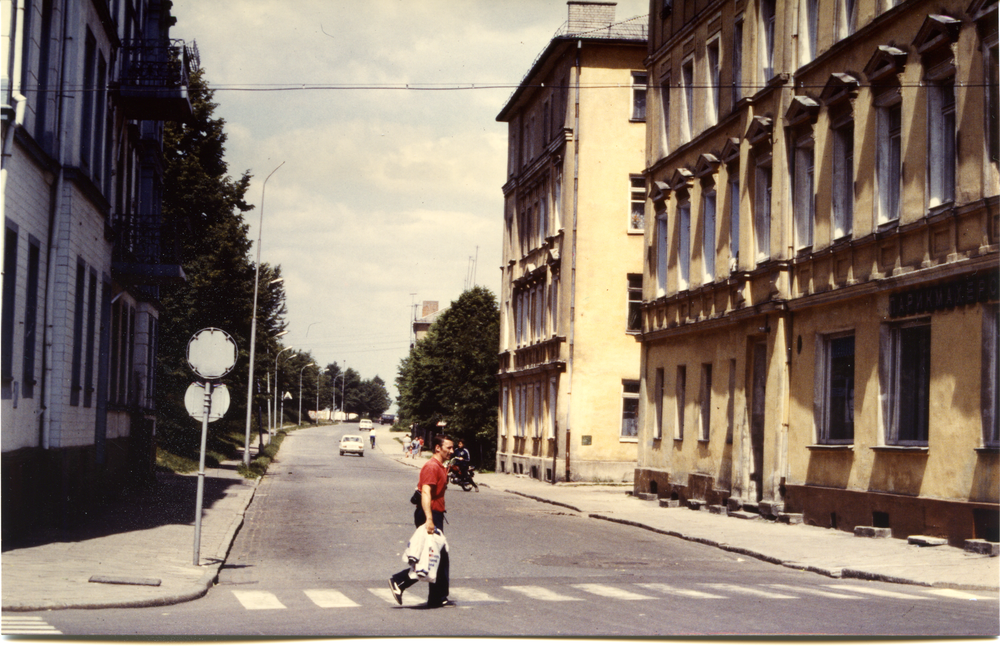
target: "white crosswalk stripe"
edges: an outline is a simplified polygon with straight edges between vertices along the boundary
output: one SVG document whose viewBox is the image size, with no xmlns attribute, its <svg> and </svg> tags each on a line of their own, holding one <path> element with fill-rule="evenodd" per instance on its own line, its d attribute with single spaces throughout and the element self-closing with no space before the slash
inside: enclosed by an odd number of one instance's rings
<svg viewBox="0 0 1000 647">
<path fill-rule="evenodd" d="M 498 599 L 493 597 L 487 593 L 475 589 L 464 587 L 450 587 L 450 597 L 465 602 L 504 602 L 505 600 Z"/>
<path fill-rule="evenodd" d="M 581 599 L 570 596 L 566 596 L 555 592 L 543 587 L 537 586 L 526 585 L 524 586 L 503 586 L 504 589 L 523 595 L 530 598 L 542 601 L 558 602 L 565 601 L 581 601 Z"/>
<path fill-rule="evenodd" d="M 809 587 L 792 585 L 778 584 L 771 584 L 770 587 L 784 590 L 836 599 L 861 599 L 859 596 L 842 593 L 837 593 Z"/>
<path fill-rule="evenodd" d="M 234 595 L 243 606 L 248 610 L 261 610 L 282 609 L 287 608 L 278 599 L 275 595 L 266 591 L 233 591 Z"/>
<path fill-rule="evenodd" d="M 0 633 L 7 635 L 59 635 L 63 633 L 49 624 L 40 617 L 36 616 L 16 616 L 12 617 L 3 617 L 0 621 Z"/>
<path fill-rule="evenodd" d="M 574 584 L 573 587 L 595 595 L 622 600 L 653 600 L 657 598 L 643 594 L 631 592 L 618 587 L 601 584 Z"/>
<path fill-rule="evenodd" d="M 935 595 L 957 599 L 970 601 L 987 600 L 993 600 L 997 597 L 989 595 L 984 592 L 970 591 L 961 591 L 950 589 L 929 589 L 925 592 Z"/>
<path fill-rule="evenodd" d="M 711 583 L 705 585 L 711 588 L 731 593 L 749 595 L 774 599 L 796 599 L 796 596 L 756 589 L 732 584 Z"/>
<path fill-rule="evenodd" d="M 392 605 L 396 605 L 396 602 L 392 595 L 387 586 L 384 586 L 380 588 L 369 588 L 368 590 L 371 594 Z"/>
<path fill-rule="evenodd" d="M 827 587 L 840 590 L 851 591 L 875 596 L 906 600 L 927 600 L 927 597 L 896 592 L 851 585 L 839 584 L 837 585 L 826 585 Z"/>
<path fill-rule="evenodd" d="M 341 592 L 334 590 L 304 590 L 305 595 L 311 599 L 313 603 L 322 608 L 337 608 L 356 607 L 360 605 L 349 598 Z"/>
<path fill-rule="evenodd" d="M 638 583 L 639 586 L 661 593 L 686 597 L 702 599 L 726 599 L 725 596 L 718 595 L 711 593 L 689 589 L 682 589 L 667 584 L 659 583 Z"/>
</svg>

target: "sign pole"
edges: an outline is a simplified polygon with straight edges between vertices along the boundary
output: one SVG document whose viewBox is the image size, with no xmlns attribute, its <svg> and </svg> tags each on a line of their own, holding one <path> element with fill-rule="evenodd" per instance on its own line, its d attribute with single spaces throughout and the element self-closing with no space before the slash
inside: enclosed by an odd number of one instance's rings
<svg viewBox="0 0 1000 647">
<path fill-rule="evenodd" d="M 197 486 L 193 565 L 200 566 L 200 545 L 204 486 L 206 443 L 211 404 L 212 384 L 210 380 L 204 383 L 204 402 L 199 467 Z"/>
</svg>

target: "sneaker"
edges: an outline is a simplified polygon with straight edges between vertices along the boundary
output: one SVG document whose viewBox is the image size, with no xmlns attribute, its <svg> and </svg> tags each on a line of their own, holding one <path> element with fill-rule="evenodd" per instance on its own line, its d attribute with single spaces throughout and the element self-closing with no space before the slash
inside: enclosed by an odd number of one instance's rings
<svg viewBox="0 0 1000 647">
<path fill-rule="evenodd" d="M 403 591 L 395 581 L 391 578 L 388 579 L 389 586 L 391 593 L 397 604 L 402 605 L 402 595 Z"/>
</svg>

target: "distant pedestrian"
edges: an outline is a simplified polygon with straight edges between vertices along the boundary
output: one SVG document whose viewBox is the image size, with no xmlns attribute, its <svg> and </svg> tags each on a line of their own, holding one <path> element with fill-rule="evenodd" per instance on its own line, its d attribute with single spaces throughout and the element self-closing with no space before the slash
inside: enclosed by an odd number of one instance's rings
<svg viewBox="0 0 1000 647">
<path fill-rule="evenodd" d="M 420 470 L 417 489 L 420 493 L 420 503 L 415 507 L 414 516 L 415 527 L 425 526 L 428 534 L 433 534 L 437 528 L 443 532 L 446 511 L 445 500 L 445 492 L 448 482 L 448 475 L 445 463 L 451 458 L 453 451 L 453 442 L 446 437 L 438 436 L 434 438 L 432 456 Z M 448 599 L 449 591 L 450 559 L 448 550 L 444 549 L 441 554 L 435 581 L 430 583 L 427 604 L 428 608 L 436 608 L 455 605 Z M 410 569 L 407 568 L 389 577 L 389 588 L 397 604 L 402 604 L 402 592 L 419 580 L 410 578 Z"/>
<path fill-rule="evenodd" d="M 370 439 L 371 447 L 375 449 L 376 439 L 375 430 L 373 426 L 370 432 Z"/>
</svg>

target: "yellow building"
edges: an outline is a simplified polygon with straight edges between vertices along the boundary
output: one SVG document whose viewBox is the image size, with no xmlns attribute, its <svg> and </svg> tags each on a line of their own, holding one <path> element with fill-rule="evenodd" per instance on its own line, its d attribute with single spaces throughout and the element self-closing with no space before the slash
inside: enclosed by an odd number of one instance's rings
<svg viewBox="0 0 1000 647">
<path fill-rule="evenodd" d="M 646 74 L 646 16 L 615 23 L 615 3 L 570 1 L 568 21 L 557 32 L 496 118 L 509 125 L 509 158 L 505 197 L 505 229 L 501 291 L 500 398 L 497 470 L 550 481 L 573 480 L 631 481 L 636 465 L 640 319 L 644 201 L 646 192 L 644 177 Z"/>
<path fill-rule="evenodd" d="M 653 0 L 650 27 L 647 177 L 650 188 L 645 235 L 640 427 L 636 493 L 778 518 L 798 512 L 810 524 L 851 531 L 860 526 L 886 529 L 898 538 L 921 534 L 944 537 L 957 546 L 972 538 L 998 542 L 998 212 L 998 52 L 996 0 L 725 0 Z"/>
</svg>

